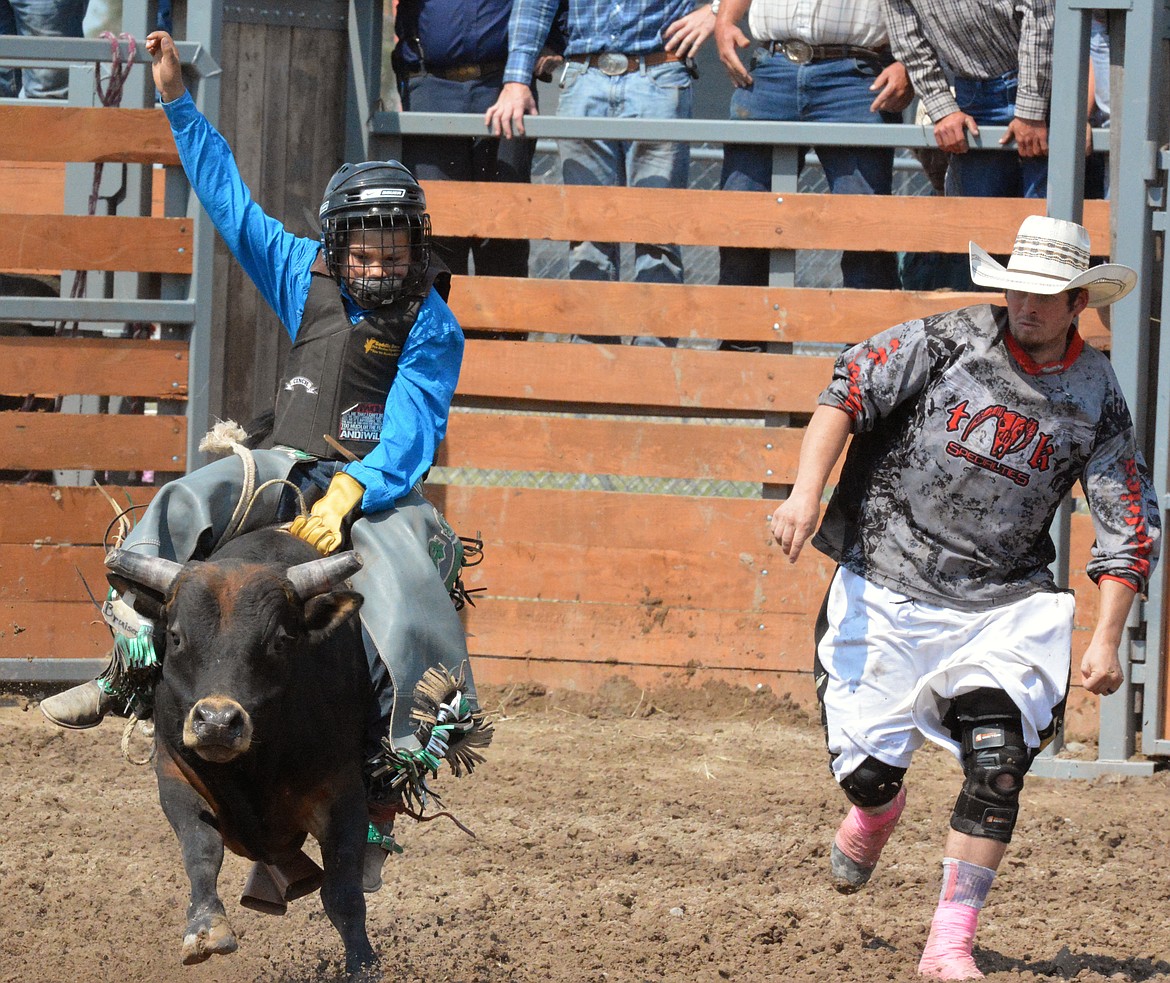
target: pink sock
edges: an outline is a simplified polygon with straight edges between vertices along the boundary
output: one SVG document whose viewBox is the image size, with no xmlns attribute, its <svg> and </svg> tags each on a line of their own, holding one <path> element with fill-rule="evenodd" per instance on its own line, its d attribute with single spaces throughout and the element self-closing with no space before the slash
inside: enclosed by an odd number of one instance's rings
<svg viewBox="0 0 1170 983">
<path fill-rule="evenodd" d="M 869 867 L 876 865 L 882 851 L 889 839 L 905 807 L 906 791 L 904 785 L 886 811 L 877 814 L 867 813 L 856 806 L 852 807 L 837 831 L 835 842 L 839 850 L 856 863 Z"/>
<path fill-rule="evenodd" d="M 943 980 L 963 980 L 984 978 L 974 962 L 972 951 L 979 910 L 966 904 L 944 901 L 939 903 L 933 918 L 930 933 L 918 969 L 920 975 Z"/>
</svg>

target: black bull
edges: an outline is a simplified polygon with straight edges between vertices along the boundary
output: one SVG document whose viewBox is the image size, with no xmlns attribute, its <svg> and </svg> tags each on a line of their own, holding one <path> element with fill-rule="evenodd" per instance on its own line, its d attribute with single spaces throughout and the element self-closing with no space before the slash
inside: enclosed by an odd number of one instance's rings
<svg viewBox="0 0 1170 983">
<path fill-rule="evenodd" d="M 156 770 L 161 805 L 179 840 L 191 890 L 182 962 L 193 963 L 236 950 L 237 942 L 216 889 L 225 847 L 244 857 L 286 869 L 298 861 L 307 833 L 319 842 L 324 870 L 321 893 L 324 909 L 344 941 L 347 972 L 354 973 L 375 961 L 365 928 L 366 906 L 361 886 L 368 811 L 362 775 L 363 740 L 372 694 L 357 614 L 362 595 L 336 587 L 361 564 L 353 552 L 322 559 L 307 543 L 276 529 L 264 529 L 229 542 L 212 560 L 184 565 L 119 551 L 109 558 L 110 580 L 122 592 L 134 591 L 138 610 L 167 628 L 161 678 L 154 693 Z"/>
</svg>

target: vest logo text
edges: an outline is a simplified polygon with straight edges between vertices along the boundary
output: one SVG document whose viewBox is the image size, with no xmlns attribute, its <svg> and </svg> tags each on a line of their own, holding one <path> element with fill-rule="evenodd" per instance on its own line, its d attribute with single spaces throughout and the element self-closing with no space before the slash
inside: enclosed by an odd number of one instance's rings
<svg viewBox="0 0 1170 983">
<path fill-rule="evenodd" d="M 395 357 L 401 354 L 401 346 L 381 341 L 374 338 L 370 338 L 365 341 L 365 353 L 368 355 L 373 354 L 388 357 Z"/>
<path fill-rule="evenodd" d="M 315 395 L 318 394 L 318 386 L 305 376 L 297 376 L 292 378 L 285 384 L 284 388 L 287 392 L 299 387 L 304 389 L 307 394 Z"/>
</svg>

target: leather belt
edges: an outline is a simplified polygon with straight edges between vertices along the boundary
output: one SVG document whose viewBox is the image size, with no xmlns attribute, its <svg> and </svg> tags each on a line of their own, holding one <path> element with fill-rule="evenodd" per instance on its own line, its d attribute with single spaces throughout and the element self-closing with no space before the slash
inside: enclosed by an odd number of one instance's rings
<svg viewBox="0 0 1170 983">
<path fill-rule="evenodd" d="M 850 58 L 875 62 L 885 65 L 893 62 L 892 51 L 887 47 L 875 49 L 852 45 L 813 45 L 801 40 L 775 40 L 766 42 L 765 46 L 774 54 L 782 54 L 789 60 L 797 64 L 804 65 L 816 61 Z"/>
<path fill-rule="evenodd" d="M 663 51 L 644 54 L 627 55 L 622 53 L 606 52 L 584 55 L 567 56 L 568 61 L 584 64 L 588 67 L 595 67 L 608 76 L 620 76 L 636 70 L 643 66 L 652 67 L 661 64 L 681 61 L 676 55 Z"/>
<path fill-rule="evenodd" d="M 439 69 L 435 68 L 422 68 L 408 72 L 407 77 L 412 78 L 428 75 L 450 81 L 457 81 L 461 82 L 475 80 L 490 75 L 500 73 L 504 70 L 506 63 L 501 61 L 478 64 L 470 64 Z"/>
</svg>

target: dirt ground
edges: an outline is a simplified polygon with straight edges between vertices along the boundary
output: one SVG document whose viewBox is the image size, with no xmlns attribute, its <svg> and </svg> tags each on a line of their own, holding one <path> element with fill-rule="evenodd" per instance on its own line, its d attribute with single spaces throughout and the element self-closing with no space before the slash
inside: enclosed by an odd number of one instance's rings
<svg viewBox="0 0 1170 983">
<path fill-rule="evenodd" d="M 869 888 L 851 899 L 834 893 L 826 877 L 828 847 L 845 803 L 827 773 L 818 724 L 786 699 L 719 686 L 645 693 L 620 680 L 592 697 L 525 686 L 483 694 L 498 731 L 487 765 L 459 781 L 444 773 L 437 785 L 448 808 L 477 834 L 473 840 L 448 821 L 399 824 L 406 853 L 388 861 L 388 886 L 369 900 L 369 929 L 387 980 L 474 983 L 513 981 L 912 981 L 938 893 L 941 846 L 961 773 L 951 757 L 928 746 L 911 769 L 907 812 Z M 341 945 L 314 895 L 294 903 L 285 917 L 259 915 L 236 904 L 248 864 L 229 855 L 219 885 L 241 945 L 237 953 L 184 969 L 179 954 L 188 888 L 176 843 L 157 803 L 152 771 L 122 759 L 118 722 L 87 732 L 61 733 L 35 711 L 36 694 L 12 694 L 0 700 L 0 982 L 165 980 L 288 983 L 334 980 L 341 970 Z M 1170 981 L 1170 772 L 1148 778 L 1028 779 L 1020 825 L 981 921 L 975 956 L 990 980 Z"/>
</svg>

